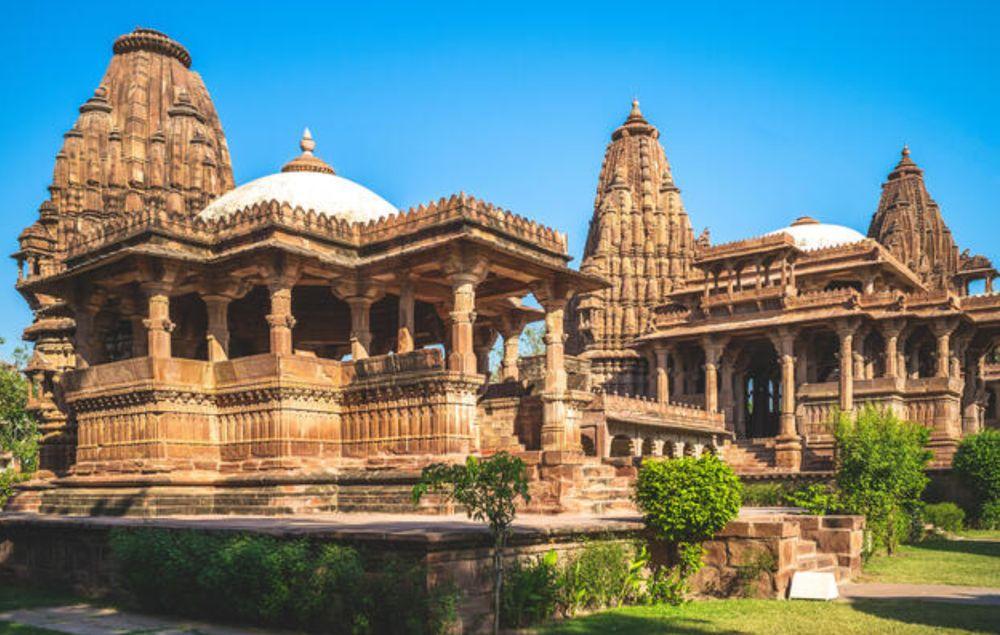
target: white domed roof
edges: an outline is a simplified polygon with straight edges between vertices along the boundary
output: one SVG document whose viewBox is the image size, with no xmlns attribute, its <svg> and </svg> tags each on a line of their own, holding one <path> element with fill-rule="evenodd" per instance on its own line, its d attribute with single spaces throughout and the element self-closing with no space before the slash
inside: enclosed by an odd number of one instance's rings
<svg viewBox="0 0 1000 635">
<path fill-rule="evenodd" d="M 315 145 L 307 128 L 300 144 L 304 153 L 284 166 L 282 172 L 262 177 L 239 186 L 214 200 L 199 213 L 200 218 L 207 220 L 227 217 L 255 204 L 276 201 L 329 216 L 341 218 L 350 221 L 369 221 L 397 213 L 397 208 L 375 193 L 361 185 L 337 175 L 331 167 L 313 155 L 312 150 Z"/>
<path fill-rule="evenodd" d="M 864 240 L 866 236 L 851 228 L 840 225 L 822 223 L 808 216 L 804 216 L 799 218 L 789 226 L 766 234 L 770 235 L 785 233 L 792 237 L 797 247 L 806 250 L 820 249 L 840 245 L 854 243 Z"/>
</svg>

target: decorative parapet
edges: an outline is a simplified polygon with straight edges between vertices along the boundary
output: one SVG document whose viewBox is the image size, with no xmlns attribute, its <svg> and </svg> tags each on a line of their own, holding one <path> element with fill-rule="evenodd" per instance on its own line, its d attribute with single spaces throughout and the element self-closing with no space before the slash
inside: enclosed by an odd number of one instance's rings
<svg viewBox="0 0 1000 635">
<path fill-rule="evenodd" d="M 700 249 L 696 253 L 695 263 L 700 264 L 723 259 L 740 257 L 754 253 L 769 251 L 780 248 L 796 248 L 794 239 L 786 233 L 777 233 L 720 244 Z"/>
<path fill-rule="evenodd" d="M 711 294 L 702 301 L 702 307 L 709 308 L 747 303 L 754 303 L 767 300 L 771 300 L 783 298 L 786 293 L 786 289 L 778 285 L 758 288 L 744 289 L 730 293 L 726 291 L 716 294 Z"/>
<path fill-rule="evenodd" d="M 724 414 L 720 412 L 712 412 L 683 403 L 669 402 L 662 402 L 652 399 L 642 397 L 611 394 L 600 394 L 600 401 L 605 411 L 627 412 L 656 417 L 673 427 L 679 424 L 696 428 L 703 428 L 707 427 L 724 431 Z"/>
<path fill-rule="evenodd" d="M 807 308 L 814 308 L 843 305 L 857 305 L 861 296 L 860 292 L 852 288 L 841 288 L 843 289 L 822 290 L 802 293 L 794 296 L 789 296 L 786 300 L 786 307 L 790 309 Z"/>
<path fill-rule="evenodd" d="M 65 259 L 72 259 L 124 241 L 146 232 L 155 231 L 211 246 L 269 226 L 276 226 L 357 247 L 382 242 L 451 222 L 462 221 L 479 225 L 563 257 L 568 257 L 567 235 L 463 193 L 376 220 L 354 222 L 289 205 L 275 200 L 250 206 L 234 214 L 210 220 L 162 209 L 152 209 L 111 219 L 69 239 Z"/>
<path fill-rule="evenodd" d="M 425 348 L 406 353 L 380 356 L 356 360 L 353 364 L 355 379 L 366 379 L 379 376 L 406 373 L 444 370 L 444 361 L 440 350 Z"/>
</svg>

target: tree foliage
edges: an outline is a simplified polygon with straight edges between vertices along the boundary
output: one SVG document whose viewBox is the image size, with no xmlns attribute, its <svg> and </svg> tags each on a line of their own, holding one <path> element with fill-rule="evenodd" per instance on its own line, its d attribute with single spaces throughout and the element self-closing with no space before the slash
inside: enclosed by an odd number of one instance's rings
<svg viewBox="0 0 1000 635">
<path fill-rule="evenodd" d="M 853 417 L 846 413 L 841 414 L 835 426 L 837 472 L 836 479 L 840 494 L 840 503 L 846 512 L 865 515 L 868 535 L 866 554 L 882 548 L 892 555 L 903 536 L 907 536 L 922 512 L 921 494 L 929 481 L 925 470 L 933 454 L 925 448 L 931 434 L 924 426 L 899 419 L 894 413 L 867 405 Z"/>
<path fill-rule="evenodd" d="M 640 468 L 636 484 L 635 499 L 647 525 L 673 549 L 675 565 L 670 573 L 658 572 L 655 586 L 662 590 L 661 599 L 677 603 L 686 593 L 689 578 L 701 568 L 703 556 L 701 542 L 713 536 L 738 515 L 741 504 L 742 485 L 730 467 L 714 455 L 706 454 L 699 458 L 686 457 L 671 459 L 645 461 Z"/>
<path fill-rule="evenodd" d="M 22 348 L 14 351 L 14 363 L 0 362 L 0 451 L 11 452 L 20 464 L 23 472 L 32 472 L 37 469 L 38 431 L 35 419 L 26 409 L 29 385 L 22 372 L 26 354 Z"/>
<path fill-rule="evenodd" d="M 980 507 L 989 502 L 1000 500 L 1000 430 L 988 429 L 979 433 L 966 437 L 959 446 L 953 460 L 953 468 L 963 483 L 973 491 Z"/>
<path fill-rule="evenodd" d="M 494 633 L 498 632 L 501 604 L 501 594 L 503 579 L 503 553 L 516 513 L 517 500 L 530 501 L 526 468 L 522 460 L 505 452 L 500 452 L 482 460 L 474 456 L 469 456 L 464 464 L 434 464 L 423 468 L 420 480 L 414 487 L 412 493 L 413 499 L 416 504 L 429 492 L 436 492 L 444 495 L 446 499 L 462 505 L 470 518 L 488 524 L 493 541 L 494 581 Z"/>
</svg>

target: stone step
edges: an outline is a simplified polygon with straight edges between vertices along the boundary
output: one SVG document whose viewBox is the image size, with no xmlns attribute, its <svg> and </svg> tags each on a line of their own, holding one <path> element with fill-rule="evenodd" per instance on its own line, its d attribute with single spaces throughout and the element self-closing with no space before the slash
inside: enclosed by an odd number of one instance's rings
<svg viewBox="0 0 1000 635">
<path fill-rule="evenodd" d="M 800 540 L 797 547 L 797 552 L 799 556 L 812 556 L 816 555 L 816 545 L 815 541 L 809 540 Z"/>
</svg>

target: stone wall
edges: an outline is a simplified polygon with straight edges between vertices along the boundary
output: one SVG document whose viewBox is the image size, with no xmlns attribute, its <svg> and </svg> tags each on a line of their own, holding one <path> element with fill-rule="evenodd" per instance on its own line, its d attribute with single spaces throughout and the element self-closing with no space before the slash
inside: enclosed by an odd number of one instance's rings
<svg viewBox="0 0 1000 635">
<path fill-rule="evenodd" d="M 208 531 L 243 531 L 282 537 L 335 541 L 382 553 L 398 553 L 417 558 L 426 565 L 428 586 L 453 582 L 463 593 L 458 609 L 463 632 L 483 632 L 490 623 L 491 560 L 488 534 L 483 527 L 457 517 L 421 517 L 410 515 L 347 515 L 323 518 L 237 518 L 181 519 L 73 518 L 16 514 L 0 515 L 0 578 L 69 587 L 90 598 L 115 594 L 117 575 L 107 543 L 113 527 L 156 527 Z M 842 578 L 859 573 L 863 518 L 840 516 L 819 517 L 784 515 L 742 517 L 732 522 L 711 541 L 706 542 L 706 565 L 694 580 L 697 591 L 705 595 L 742 595 L 783 598 L 795 570 L 823 570 L 830 567 Z M 555 549 L 561 562 L 567 562 L 591 540 L 646 540 L 643 526 L 636 517 L 552 517 L 524 516 L 517 523 L 508 552 L 508 558 L 533 558 Z M 653 545 L 653 557 L 662 557 L 663 550 Z"/>
</svg>

